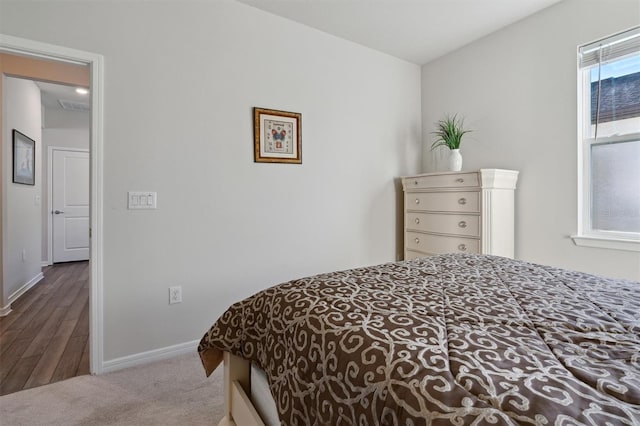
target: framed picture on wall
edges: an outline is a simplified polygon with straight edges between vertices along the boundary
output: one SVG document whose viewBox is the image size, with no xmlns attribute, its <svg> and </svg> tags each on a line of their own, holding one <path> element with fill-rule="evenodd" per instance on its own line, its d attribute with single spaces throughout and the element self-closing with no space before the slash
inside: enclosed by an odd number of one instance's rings
<svg viewBox="0 0 640 426">
<path fill-rule="evenodd" d="M 17 130 L 13 128 L 13 182 L 18 184 L 35 185 L 35 141 Z"/>
<path fill-rule="evenodd" d="M 283 163 L 293 163 L 302 164 L 301 149 L 301 114 L 297 113 L 254 107 L 254 162 Z"/>
</svg>

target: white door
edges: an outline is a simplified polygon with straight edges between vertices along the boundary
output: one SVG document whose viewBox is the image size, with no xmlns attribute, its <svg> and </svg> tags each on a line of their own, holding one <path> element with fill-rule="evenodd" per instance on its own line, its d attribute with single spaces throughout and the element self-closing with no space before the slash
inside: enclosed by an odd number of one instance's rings
<svg viewBox="0 0 640 426">
<path fill-rule="evenodd" d="M 89 152 L 83 151 L 53 150 L 52 173 L 53 180 L 52 185 L 52 196 L 53 262 L 63 262 L 83 260 L 89 260 Z"/>
</svg>

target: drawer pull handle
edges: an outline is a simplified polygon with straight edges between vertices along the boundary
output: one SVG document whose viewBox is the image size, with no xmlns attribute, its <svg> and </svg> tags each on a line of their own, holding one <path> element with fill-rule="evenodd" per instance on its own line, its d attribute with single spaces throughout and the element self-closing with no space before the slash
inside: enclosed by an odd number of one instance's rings
<svg viewBox="0 0 640 426">
<path fill-rule="evenodd" d="M 464 179 L 462 178 L 458 178 L 456 181 L 456 182 L 461 183 L 465 182 L 464 181 Z"/>
<path fill-rule="evenodd" d="M 466 202 L 466 198 L 460 198 L 458 201 L 459 204 L 461 205 L 465 205 L 467 201 Z"/>
<path fill-rule="evenodd" d="M 415 204 L 420 204 L 420 200 L 419 199 L 415 199 Z"/>
<path fill-rule="evenodd" d="M 467 226 L 466 221 L 460 221 L 458 224 L 459 227 L 462 228 L 466 228 Z"/>
<path fill-rule="evenodd" d="M 419 244 L 420 241 L 419 238 L 415 238 L 415 240 L 414 240 L 416 244 Z"/>
<path fill-rule="evenodd" d="M 414 185 L 418 185 L 418 181 L 416 179 L 414 182 Z"/>
<path fill-rule="evenodd" d="M 467 249 L 466 245 L 464 244 L 459 244 L 458 247 L 459 250 L 462 251 L 466 251 Z"/>
<path fill-rule="evenodd" d="M 415 223 L 418 224 L 420 223 L 420 219 L 416 217 L 415 219 Z"/>
</svg>

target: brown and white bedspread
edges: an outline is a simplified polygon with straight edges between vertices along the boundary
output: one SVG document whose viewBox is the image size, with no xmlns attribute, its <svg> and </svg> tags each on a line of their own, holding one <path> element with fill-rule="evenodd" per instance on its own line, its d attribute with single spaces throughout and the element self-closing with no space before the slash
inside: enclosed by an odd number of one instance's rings
<svg viewBox="0 0 640 426">
<path fill-rule="evenodd" d="M 198 348 L 208 374 L 224 350 L 250 360 L 265 370 L 283 425 L 461 425 L 474 424 L 603 425 L 640 424 L 640 283 L 604 278 L 497 257 L 473 255 L 442 255 L 433 257 L 319 275 L 275 286 L 231 306 L 204 336 Z"/>
</svg>

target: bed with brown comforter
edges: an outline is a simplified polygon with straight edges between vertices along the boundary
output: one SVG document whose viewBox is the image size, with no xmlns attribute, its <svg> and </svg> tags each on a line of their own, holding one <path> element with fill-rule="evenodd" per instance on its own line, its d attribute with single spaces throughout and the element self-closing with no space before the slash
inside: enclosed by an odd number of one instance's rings
<svg viewBox="0 0 640 426">
<path fill-rule="evenodd" d="M 440 255 L 426 258 L 319 275 L 274 286 L 231 306 L 203 337 L 198 350 L 209 375 L 219 361 L 222 350 L 252 361 L 265 371 L 283 425 L 331 424 L 336 425 L 453 425 L 479 424 L 602 425 L 640 424 L 640 282 L 610 279 L 493 256 L 469 255 Z"/>
</svg>

